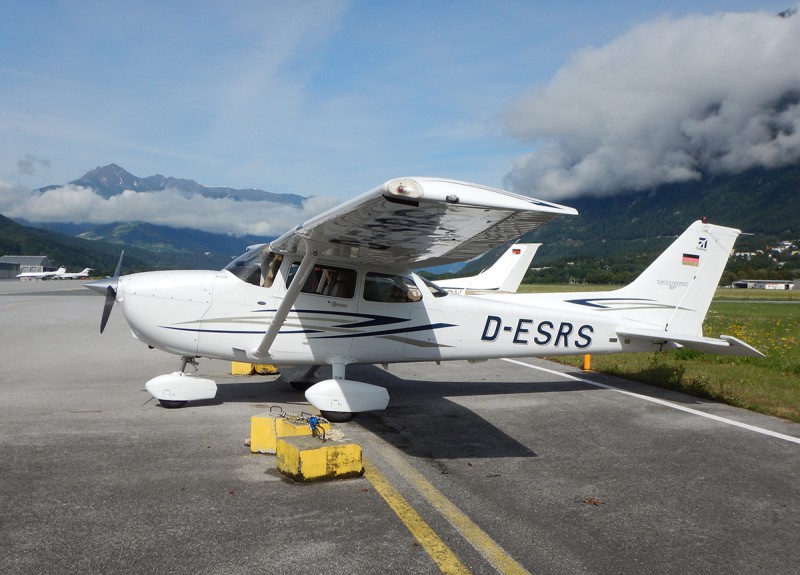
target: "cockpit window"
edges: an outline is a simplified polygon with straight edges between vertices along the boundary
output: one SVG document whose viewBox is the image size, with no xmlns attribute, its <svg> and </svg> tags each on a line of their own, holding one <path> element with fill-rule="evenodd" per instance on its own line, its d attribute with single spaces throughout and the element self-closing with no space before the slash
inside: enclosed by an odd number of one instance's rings
<svg viewBox="0 0 800 575">
<path fill-rule="evenodd" d="M 371 272 L 365 276 L 364 295 L 364 299 L 368 301 L 388 303 L 408 303 L 417 302 L 422 299 L 422 295 L 413 280 L 409 277 Z"/>
<path fill-rule="evenodd" d="M 238 257 L 225 267 L 224 269 L 246 282 L 255 285 L 260 285 L 264 287 L 271 287 L 283 259 L 282 255 L 270 251 L 267 244 L 261 244 L 251 248 L 244 254 Z"/>
<path fill-rule="evenodd" d="M 223 269 L 231 272 L 232 274 L 246 282 L 258 286 L 261 278 L 261 252 L 264 245 L 260 245 L 254 247 L 235 259 Z"/>
<path fill-rule="evenodd" d="M 350 299 L 354 297 L 357 274 L 355 270 L 324 265 L 314 265 L 300 292 L 311 294 Z M 301 263 L 296 261 L 291 263 L 286 283 L 287 288 L 291 283 Z"/>
</svg>

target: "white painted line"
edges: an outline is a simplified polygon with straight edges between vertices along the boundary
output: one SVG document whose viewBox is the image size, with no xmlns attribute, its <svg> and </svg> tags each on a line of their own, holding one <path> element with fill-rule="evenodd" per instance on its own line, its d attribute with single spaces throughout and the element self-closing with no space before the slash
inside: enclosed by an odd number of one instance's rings
<svg viewBox="0 0 800 575">
<path fill-rule="evenodd" d="M 800 444 L 800 438 L 790 436 L 722 417 L 700 411 L 663 400 L 631 392 L 587 379 L 507 358 L 503 358 L 503 360 L 514 364 L 541 371 L 561 377 L 620 393 L 643 400 L 717 421 L 726 424 L 794 443 Z"/>
</svg>

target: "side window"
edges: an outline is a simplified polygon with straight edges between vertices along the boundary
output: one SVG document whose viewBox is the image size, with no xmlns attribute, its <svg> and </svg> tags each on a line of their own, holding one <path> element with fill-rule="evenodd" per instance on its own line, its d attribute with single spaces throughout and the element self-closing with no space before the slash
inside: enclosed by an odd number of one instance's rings
<svg viewBox="0 0 800 575">
<path fill-rule="evenodd" d="M 300 292 L 311 294 L 350 299 L 354 297 L 356 280 L 356 270 L 323 265 L 315 265 Z M 286 287 L 290 285 L 300 265 L 299 260 L 291 263 L 287 278 Z"/>
<path fill-rule="evenodd" d="M 408 303 L 420 301 L 422 296 L 418 288 L 411 278 L 403 276 L 370 272 L 365 276 L 364 295 L 364 299 L 368 301 L 388 303 Z"/>
</svg>

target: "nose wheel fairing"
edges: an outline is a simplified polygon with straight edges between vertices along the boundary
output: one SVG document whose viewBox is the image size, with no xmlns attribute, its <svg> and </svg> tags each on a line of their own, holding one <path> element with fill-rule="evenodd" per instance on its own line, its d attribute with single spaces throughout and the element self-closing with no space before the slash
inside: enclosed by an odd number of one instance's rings
<svg viewBox="0 0 800 575">
<path fill-rule="evenodd" d="M 217 391 L 217 385 L 213 380 L 195 377 L 180 371 L 155 377 L 146 383 L 146 390 L 166 407 L 183 407 L 186 402 L 214 398 Z"/>
</svg>

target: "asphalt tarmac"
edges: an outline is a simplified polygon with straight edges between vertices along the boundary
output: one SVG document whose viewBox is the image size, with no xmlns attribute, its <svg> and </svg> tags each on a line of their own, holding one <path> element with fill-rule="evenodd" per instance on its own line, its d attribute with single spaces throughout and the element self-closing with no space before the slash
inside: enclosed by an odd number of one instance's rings
<svg viewBox="0 0 800 575">
<path fill-rule="evenodd" d="M 249 573 L 553 573 L 743 573 L 796 574 L 800 563 L 800 425 L 679 394 L 542 361 L 426 364 L 351 367 L 347 378 L 387 386 L 392 399 L 386 412 L 366 414 L 335 428 L 362 445 L 369 470 L 364 478 L 306 485 L 291 483 L 275 470 L 274 457 L 252 454 L 246 446 L 251 416 L 278 405 L 290 412 L 312 411 L 303 397 L 277 376 L 232 377 L 227 362 L 201 360 L 198 375 L 218 381 L 218 398 L 175 410 L 164 409 L 143 389 L 147 379 L 179 369 L 179 358 L 146 348 L 132 338 L 118 308 L 101 337 L 99 327 L 103 299 L 74 281 L 25 282 L 0 280 L 0 573 Z"/>
</svg>

